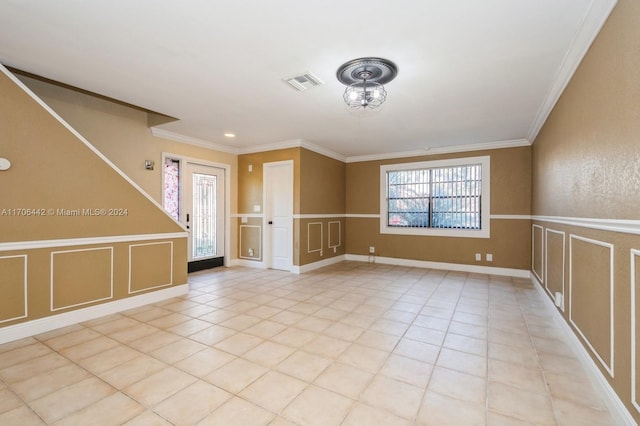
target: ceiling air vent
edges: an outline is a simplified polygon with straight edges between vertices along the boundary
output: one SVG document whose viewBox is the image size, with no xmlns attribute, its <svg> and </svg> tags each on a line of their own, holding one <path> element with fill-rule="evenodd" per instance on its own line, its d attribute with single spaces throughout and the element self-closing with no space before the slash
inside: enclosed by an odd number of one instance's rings
<svg viewBox="0 0 640 426">
<path fill-rule="evenodd" d="M 325 84 L 322 80 L 310 72 L 302 74 L 283 79 L 287 83 L 291 86 L 298 91 L 305 91 L 308 89 L 321 85 Z"/>
</svg>

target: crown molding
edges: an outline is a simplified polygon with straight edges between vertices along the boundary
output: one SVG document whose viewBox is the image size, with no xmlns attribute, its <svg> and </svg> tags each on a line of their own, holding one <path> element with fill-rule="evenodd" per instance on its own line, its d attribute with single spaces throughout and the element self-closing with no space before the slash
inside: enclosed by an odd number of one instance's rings
<svg viewBox="0 0 640 426">
<path fill-rule="evenodd" d="M 295 148 L 301 147 L 317 153 L 337 160 L 345 163 L 347 158 L 343 155 L 305 140 L 300 139 L 290 140 L 266 144 L 256 145 L 248 147 L 233 147 L 228 145 L 218 144 L 208 141 L 153 127 L 149 128 L 153 136 L 201 147 L 213 150 L 237 155 L 257 153 L 282 149 Z"/>
<path fill-rule="evenodd" d="M 302 139 L 295 139 L 293 140 L 287 140 L 278 142 L 256 145 L 244 147 L 238 149 L 238 155 L 246 154 L 250 154 L 263 152 L 276 150 L 293 148 L 297 148 L 302 146 Z"/>
<path fill-rule="evenodd" d="M 305 140 L 302 140 L 301 148 L 302 147 L 317 153 L 334 159 L 343 162 L 343 163 L 347 161 L 347 157 L 334 151 L 328 149 L 310 142 Z"/>
<path fill-rule="evenodd" d="M 153 136 L 171 140 L 177 142 L 184 143 L 230 154 L 239 154 L 239 149 L 231 146 L 213 143 L 209 141 L 188 136 L 153 127 L 149 128 Z"/>
<path fill-rule="evenodd" d="M 341 154 L 308 141 L 301 139 L 296 139 L 279 142 L 259 145 L 239 149 L 239 154 L 248 154 L 282 149 L 295 148 L 301 147 L 317 153 L 337 160 L 342 162 L 346 162 L 347 157 Z"/>
<path fill-rule="evenodd" d="M 371 161 L 392 159 L 412 157 L 437 155 L 461 152 L 480 151 L 485 150 L 509 148 L 527 146 L 531 145 L 530 141 L 526 139 L 516 139 L 512 140 L 462 145 L 431 148 L 427 148 L 422 150 L 418 150 L 378 154 L 348 157 L 347 156 L 346 163 Z"/>
<path fill-rule="evenodd" d="M 556 74 L 555 81 L 537 113 L 535 118 L 532 123 L 527 135 L 527 139 L 533 142 L 537 136 L 560 97 L 567 86 L 588 50 L 602 28 L 617 3 L 617 0 L 593 0 L 587 12 L 583 18 L 582 24 L 575 36 L 570 47 L 563 60 Z"/>
<path fill-rule="evenodd" d="M 196 138 L 152 127 L 151 131 L 154 136 L 178 142 L 185 143 L 213 150 L 237 155 L 250 154 L 289 148 L 304 148 L 325 156 L 345 163 L 371 161 L 453 153 L 519 147 L 532 145 L 528 139 L 521 139 L 454 146 L 440 147 L 409 151 L 367 155 L 348 157 L 303 139 L 297 139 L 238 148 L 219 144 Z"/>
</svg>

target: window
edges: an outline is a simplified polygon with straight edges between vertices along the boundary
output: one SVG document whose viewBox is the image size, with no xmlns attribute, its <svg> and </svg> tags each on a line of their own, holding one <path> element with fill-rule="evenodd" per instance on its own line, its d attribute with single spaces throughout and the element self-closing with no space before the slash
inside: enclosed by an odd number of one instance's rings
<svg viewBox="0 0 640 426">
<path fill-rule="evenodd" d="M 381 166 L 381 233 L 394 234 L 455 236 L 489 238 L 489 156 L 477 157 L 388 165 Z"/>
<path fill-rule="evenodd" d="M 175 221 L 180 221 L 180 161 L 178 160 L 166 157 L 164 160 L 164 177 L 163 200 L 163 205 L 166 210 Z"/>
</svg>

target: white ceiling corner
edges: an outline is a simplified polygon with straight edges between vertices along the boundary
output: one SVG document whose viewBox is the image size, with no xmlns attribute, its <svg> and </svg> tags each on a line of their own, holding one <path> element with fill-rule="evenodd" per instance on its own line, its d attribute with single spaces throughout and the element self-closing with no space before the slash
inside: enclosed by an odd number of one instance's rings
<svg viewBox="0 0 640 426">
<path fill-rule="evenodd" d="M 152 129 L 153 135 L 234 154 L 295 144 L 343 161 L 462 151 L 532 142 L 613 8 L 617 0 L 463 0 L 455 2 L 399 0 L 393 3 L 371 0 L 364 9 L 357 3 L 327 0 L 309 12 L 307 4 L 292 0 L 228 2 L 204 0 L 171 1 L 167 0 L 97 0 L 89 2 L 34 0 L 9 0 L 0 3 L 0 59 L 6 65 L 180 119 Z M 399 67 L 398 77 L 387 85 L 388 99 L 380 111 L 362 118 L 346 111 L 341 97 L 345 87 L 335 79 L 336 68 L 346 61 L 363 56 L 377 56 L 393 60 Z M 293 91 L 281 80 L 302 71 L 311 72 L 327 84 L 302 92 Z M 384 18 L 384 32 L 364 38 L 358 20 L 378 22 Z M 237 135 L 231 142 L 222 135 L 230 130 Z"/>
<path fill-rule="evenodd" d="M 542 128 L 546 120 L 568 84 L 580 63 L 611 13 L 617 4 L 617 0 L 607 0 L 605 1 L 593 1 L 585 15 L 581 26 L 563 60 L 548 94 L 535 117 L 527 134 L 527 139 L 533 142 Z"/>
</svg>

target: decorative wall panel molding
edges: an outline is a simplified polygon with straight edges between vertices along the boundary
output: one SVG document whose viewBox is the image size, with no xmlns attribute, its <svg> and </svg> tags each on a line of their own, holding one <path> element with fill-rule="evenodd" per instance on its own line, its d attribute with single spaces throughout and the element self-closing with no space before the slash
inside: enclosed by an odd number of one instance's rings
<svg viewBox="0 0 640 426">
<path fill-rule="evenodd" d="M 615 311 L 614 298 L 614 244 L 582 237 L 570 233 L 569 244 L 569 321 L 596 358 L 611 377 L 614 377 L 614 315 Z"/>
<path fill-rule="evenodd" d="M 341 230 L 341 221 L 329 221 L 328 224 L 328 248 L 335 248 L 341 246 L 342 233 Z"/>
<path fill-rule="evenodd" d="M 27 255 L 0 256 L 0 286 L 3 292 L 4 297 L 0 301 L 0 324 L 6 322 L 26 318 L 28 314 L 27 271 Z"/>
<path fill-rule="evenodd" d="M 66 239 L 46 240 L 0 243 L 0 251 L 30 250 L 34 249 L 93 245 L 104 244 L 114 244 L 118 243 L 139 241 L 162 240 L 184 238 L 188 237 L 187 232 L 179 232 L 175 233 L 144 234 L 132 235 L 110 236 L 80 238 Z"/>
<path fill-rule="evenodd" d="M 592 229 L 602 230 L 640 235 L 640 220 L 603 219 L 597 218 L 561 217 L 563 216 L 543 216 L 533 215 L 531 218 L 538 221 L 576 226 Z"/>
<path fill-rule="evenodd" d="M 639 326 L 638 321 L 638 311 L 640 292 L 640 261 L 640 250 L 632 249 L 630 255 L 630 279 L 631 301 L 631 382 L 631 401 L 636 410 L 640 413 L 640 403 L 638 400 L 640 381 L 638 375 L 638 368 L 640 352 L 638 345 L 637 334 Z"/>
<path fill-rule="evenodd" d="M 541 283 L 544 283 L 544 238 L 543 227 L 539 225 L 533 224 L 532 227 L 532 271 Z"/>
<path fill-rule="evenodd" d="M 546 281 L 544 285 L 545 289 L 554 301 L 555 299 L 555 292 L 559 290 L 562 295 L 562 302 L 560 308 L 564 313 L 565 309 L 565 264 L 566 260 L 565 249 L 565 232 L 545 228 L 545 257 L 544 274 Z M 554 241 L 559 239 L 560 249 L 556 247 L 550 247 Z M 558 251 L 562 252 L 560 256 L 550 256 Z M 556 287 L 556 281 L 560 281 Z"/>
<path fill-rule="evenodd" d="M 173 241 L 160 242 L 129 245 L 129 268 L 128 293 L 133 294 L 148 290 L 171 286 L 173 283 Z"/>
<path fill-rule="evenodd" d="M 323 222 L 311 222 L 307 224 L 307 233 L 308 253 L 318 252 L 322 253 L 323 249 Z"/>
<path fill-rule="evenodd" d="M 261 260 L 262 236 L 262 227 L 258 225 L 240 225 L 239 232 L 239 258 L 250 260 Z M 251 256 L 249 250 L 251 250 L 252 255 Z"/>
<path fill-rule="evenodd" d="M 113 299 L 113 247 L 101 247 L 99 248 L 92 248 L 51 252 L 50 287 L 50 311 L 57 311 L 111 299 Z"/>
</svg>

